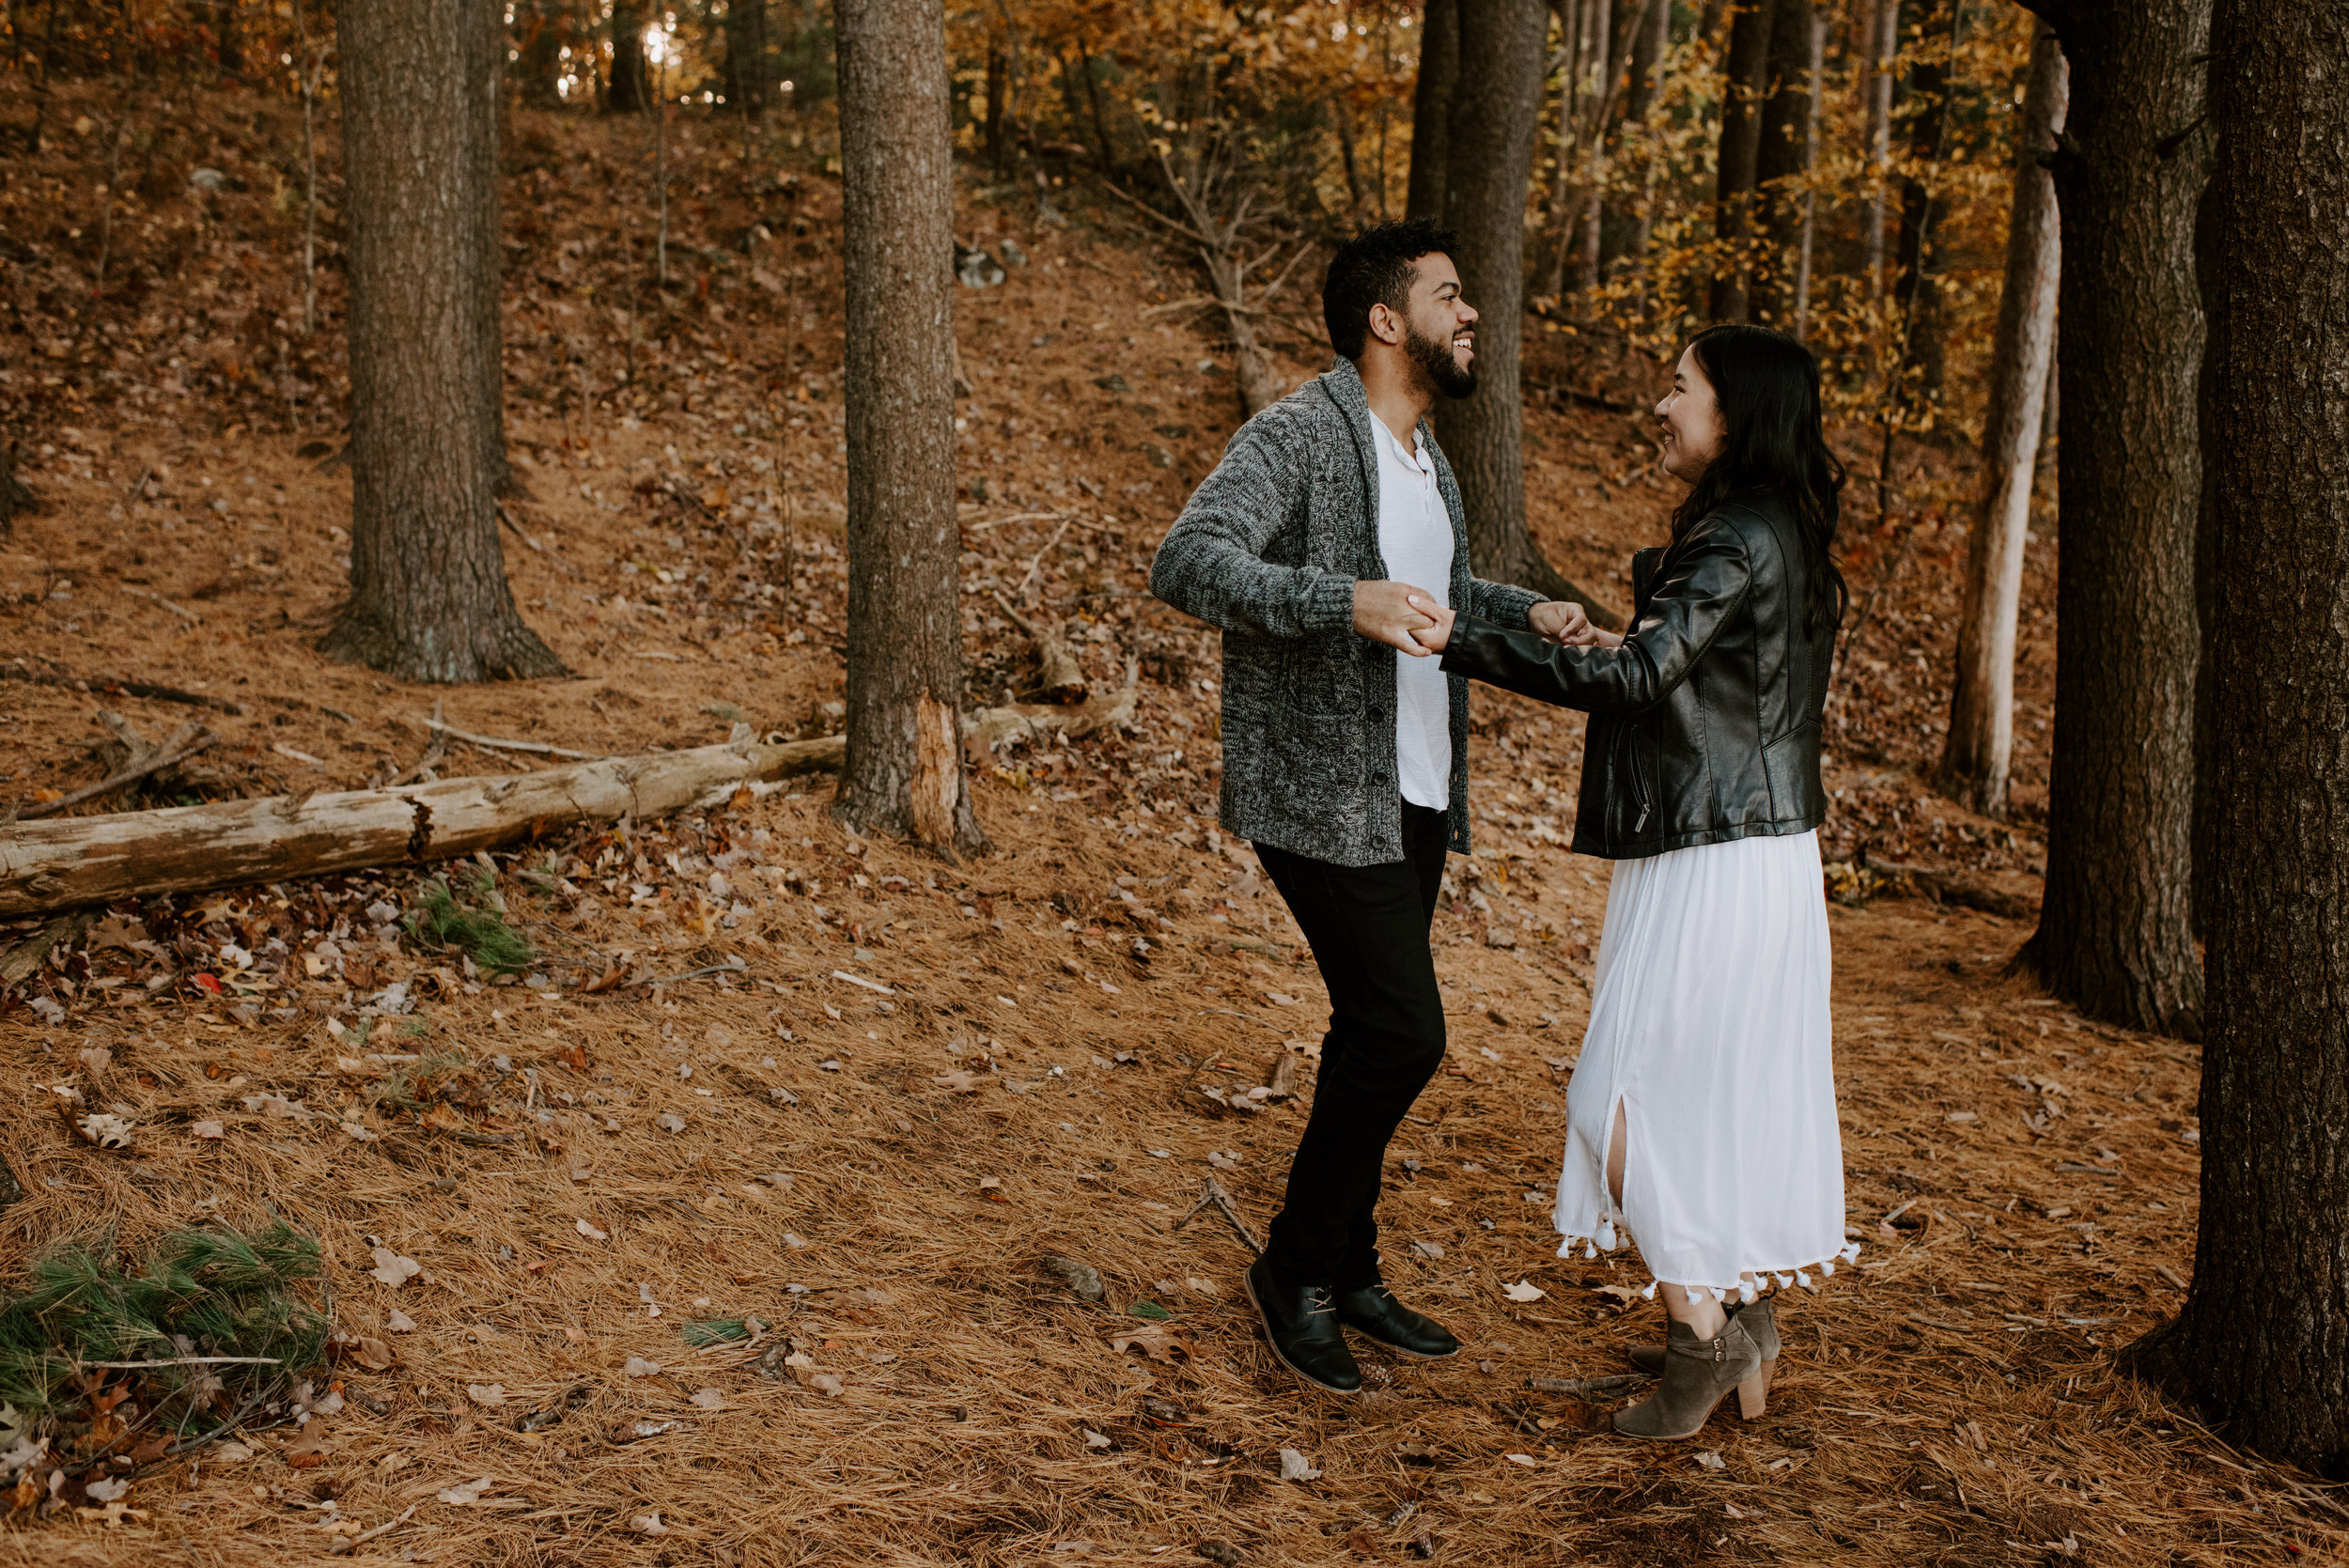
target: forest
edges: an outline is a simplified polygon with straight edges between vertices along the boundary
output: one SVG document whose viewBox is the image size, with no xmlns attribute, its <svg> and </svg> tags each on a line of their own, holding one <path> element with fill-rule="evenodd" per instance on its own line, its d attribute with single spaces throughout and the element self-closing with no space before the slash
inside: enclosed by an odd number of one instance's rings
<svg viewBox="0 0 2349 1568">
<path fill-rule="evenodd" d="M 2281 1564 L 2349 1551 L 2349 12 L 2326 0 L 5 0 L 0 15 L 0 1562 L 1448 1563 Z M 1331 368 L 1320 282 L 1349 236 L 1405 216 L 1441 223 L 1477 323 L 1478 391 L 1434 411 L 1477 572 L 1625 625 L 1635 551 L 1672 528 L 1654 410 L 1690 335 L 1723 320 L 1775 327 L 1817 355 L 1848 588 L 1823 725 L 1824 859 L 1850 1266 L 1781 1286 L 1788 1355 L 1766 1417 L 1644 1446 L 1610 1428 L 1655 1309 L 1625 1255 L 1559 1256 L 1547 1205 L 1598 962 L 1610 862 L 1572 853 L 1583 718 L 1485 687 L 1470 710 L 1472 852 L 1449 858 L 1432 926 L 1449 1053 L 1390 1146 L 1379 1191 L 1389 1276 L 1460 1332 L 1456 1360 L 1367 1357 L 1354 1400 L 1318 1399 L 1282 1373 L 1243 1292 L 1312 1104 L 1331 999 L 1263 858 L 1221 817 L 1222 638 L 1149 591 L 1158 546 L 1241 426 Z"/>
</svg>

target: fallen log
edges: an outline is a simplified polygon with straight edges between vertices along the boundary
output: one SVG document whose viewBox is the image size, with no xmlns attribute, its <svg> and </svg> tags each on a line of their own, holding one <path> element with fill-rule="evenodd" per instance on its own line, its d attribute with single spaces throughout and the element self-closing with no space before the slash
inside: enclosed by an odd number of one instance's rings
<svg viewBox="0 0 2349 1568">
<path fill-rule="evenodd" d="M 299 795 L 0 826 L 0 919 L 103 903 L 128 897 L 206 890 L 335 872 L 445 860 L 585 821 L 657 817 L 725 800 L 742 787 L 764 794 L 784 778 L 839 768 L 845 748 L 841 736 L 776 745 L 752 742 L 746 729 L 737 741 L 687 751 L 595 761 L 529 774 L 453 779 L 401 788 Z"/>
</svg>

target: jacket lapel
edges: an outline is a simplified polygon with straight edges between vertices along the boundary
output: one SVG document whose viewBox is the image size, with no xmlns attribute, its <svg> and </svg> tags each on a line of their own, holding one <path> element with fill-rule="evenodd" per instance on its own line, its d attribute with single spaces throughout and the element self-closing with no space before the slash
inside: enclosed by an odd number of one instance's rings
<svg viewBox="0 0 2349 1568">
<path fill-rule="evenodd" d="M 1345 418 L 1352 435 L 1361 489 L 1363 534 L 1356 543 L 1363 568 L 1384 572 L 1377 547 L 1378 487 L 1377 458 L 1365 390 L 1354 365 L 1341 356 L 1331 369 L 1318 379 L 1318 385 Z"/>
</svg>

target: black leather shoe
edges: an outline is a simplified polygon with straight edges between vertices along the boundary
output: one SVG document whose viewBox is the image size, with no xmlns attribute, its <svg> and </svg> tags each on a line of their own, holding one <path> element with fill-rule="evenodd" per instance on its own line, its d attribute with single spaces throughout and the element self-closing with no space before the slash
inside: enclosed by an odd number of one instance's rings
<svg viewBox="0 0 2349 1568">
<path fill-rule="evenodd" d="M 1441 1326 L 1398 1302 L 1382 1282 L 1337 1295 L 1332 1298 L 1337 1321 L 1406 1357 L 1437 1360 L 1453 1356 L 1461 1348 L 1458 1339 Z"/>
<path fill-rule="evenodd" d="M 1346 1342 L 1326 1286 L 1284 1286 L 1274 1280 L 1268 1263 L 1260 1258 L 1243 1276 L 1244 1289 L 1262 1319 L 1273 1353 L 1283 1365 L 1308 1382 L 1332 1393 L 1350 1394 L 1358 1391 L 1362 1378 Z"/>
</svg>

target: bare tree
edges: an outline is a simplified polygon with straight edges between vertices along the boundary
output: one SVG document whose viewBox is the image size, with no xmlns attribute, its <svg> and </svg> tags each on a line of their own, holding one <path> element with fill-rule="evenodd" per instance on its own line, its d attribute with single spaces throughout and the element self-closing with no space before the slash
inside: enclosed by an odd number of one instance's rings
<svg viewBox="0 0 2349 1568">
<path fill-rule="evenodd" d="M 2052 162 L 2061 229 L 2060 371 L 2065 429 L 2060 451 L 2057 684 L 2046 889 L 2039 926 L 2021 955 L 2054 992 L 2096 1017 L 2155 1032 L 2190 1035 L 2199 1029 L 2203 983 L 2190 931 L 2192 721 L 2197 661 L 2194 538 L 2201 483 L 2195 390 L 2204 332 L 2192 254 L 2196 206 L 2205 179 L 2200 159 L 2164 141 L 2200 117 L 2210 0 L 2040 0 L 2070 62 L 2071 103 L 2064 147 Z"/>
<path fill-rule="evenodd" d="M 963 679 L 957 567 L 960 548 L 954 490 L 953 169 L 943 0 L 839 0 L 836 6 L 843 192 L 849 582 L 847 663 L 847 752 L 835 810 L 860 830 L 907 833 L 950 855 L 987 847 L 970 800 L 957 732 Z"/>
<path fill-rule="evenodd" d="M 2336 1481 L 2349 1475 L 2349 1171 L 2341 1141 L 2349 1114 L 2349 781 L 2341 738 L 2349 730 L 2349 644 L 2341 633 L 2341 583 L 2349 578 L 2349 402 L 2341 396 L 2341 366 L 2349 361 L 2349 280 L 2338 246 L 2349 220 L 2349 45 L 2336 0 L 2218 0 L 2211 32 L 2209 99 L 2216 150 L 2197 245 L 2209 319 L 2206 461 L 2217 468 L 2212 523 L 2217 616 L 2228 630 L 2211 647 L 2215 716 L 2211 852 L 2196 865 L 2208 885 L 2208 1016 L 2200 1099 L 2201 1147 L 2199 1236 L 2189 1294 L 2178 1318 L 2137 1344 L 2129 1358 L 2227 1432 L 2230 1441 Z"/>
<path fill-rule="evenodd" d="M 506 472 L 500 356 L 496 126 L 504 37 L 497 12 L 461 0 L 342 0 L 337 11 L 348 194 L 352 502 L 351 595 L 321 644 L 326 653 L 419 681 L 452 682 L 560 675 L 562 663 L 521 620 L 506 576 L 493 492 Z"/>
<path fill-rule="evenodd" d="M 1276 400 L 1283 393 L 1256 334 L 1254 319 L 1262 308 L 1246 302 L 1246 276 L 1279 252 L 1277 242 L 1251 255 L 1246 241 L 1254 193 L 1236 178 L 1237 147 L 1231 138 L 1217 136 L 1200 158 L 1187 158 L 1183 169 L 1162 149 L 1158 153 L 1162 176 L 1190 223 L 1181 223 L 1137 201 L 1149 215 L 1194 242 L 1235 349 L 1235 378 L 1245 415 L 1252 416 Z M 1300 242 L 1292 248 L 1287 264 L 1258 298 L 1268 302 L 1309 247 Z"/>
<path fill-rule="evenodd" d="M 1949 732 L 1938 771 L 1939 787 L 1972 810 L 1992 816 L 2005 816 L 2013 736 L 2013 677 L 2024 551 L 2052 350 L 2061 244 L 2053 182 L 2041 162 L 2063 129 L 2068 101 L 2067 67 L 2054 34 L 2043 33 L 2034 45 L 2022 115 L 2003 287 L 1996 331 L 1983 439 L 1983 473 L 1968 558 Z"/>
</svg>

